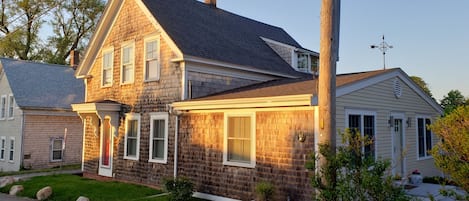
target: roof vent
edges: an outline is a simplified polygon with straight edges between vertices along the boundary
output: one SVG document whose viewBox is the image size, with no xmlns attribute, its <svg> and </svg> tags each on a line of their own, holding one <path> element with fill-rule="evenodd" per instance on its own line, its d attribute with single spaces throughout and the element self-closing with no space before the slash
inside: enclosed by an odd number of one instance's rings
<svg viewBox="0 0 469 201">
<path fill-rule="evenodd" d="M 216 0 L 205 0 L 205 2 L 206 4 L 211 6 L 216 7 Z"/>
<path fill-rule="evenodd" d="M 394 95 L 397 97 L 395 98 L 400 98 L 402 95 L 402 88 L 400 82 L 398 78 L 395 78 L 393 83 Z"/>
</svg>

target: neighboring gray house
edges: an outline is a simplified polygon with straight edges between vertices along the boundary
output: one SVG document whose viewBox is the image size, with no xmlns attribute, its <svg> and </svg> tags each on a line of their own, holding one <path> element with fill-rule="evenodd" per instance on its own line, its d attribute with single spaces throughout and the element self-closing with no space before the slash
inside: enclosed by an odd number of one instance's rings
<svg viewBox="0 0 469 201">
<path fill-rule="evenodd" d="M 38 63 L 4 58 L 0 58 L 0 171 L 17 171 L 23 168 L 28 169 L 53 167 L 66 164 L 76 164 L 81 162 L 82 138 L 83 127 L 80 119 L 77 114 L 71 111 L 70 103 L 82 102 L 84 98 L 84 86 L 83 82 L 74 78 L 74 70 L 68 66 Z"/>
</svg>

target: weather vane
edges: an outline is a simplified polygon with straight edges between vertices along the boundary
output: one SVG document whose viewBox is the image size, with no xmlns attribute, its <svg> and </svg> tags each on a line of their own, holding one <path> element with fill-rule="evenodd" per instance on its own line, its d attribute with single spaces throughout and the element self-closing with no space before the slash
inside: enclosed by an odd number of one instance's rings
<svg viewBox="0 0 469 201">
<path fill-rule="evenodd" d="M 382 38 L 382 42 L 378 45 L 372 45 L 369 47 L 373 49 L 377 48 L 382 52 L 383 56 L 383 69 L 386 69 L 386 62 L 385 58 L 386 52 L 387 50 L 393 48 L 393 46 L 388 44 L 385 42 L 385 38 L 383 34 Z"/>
</svg>

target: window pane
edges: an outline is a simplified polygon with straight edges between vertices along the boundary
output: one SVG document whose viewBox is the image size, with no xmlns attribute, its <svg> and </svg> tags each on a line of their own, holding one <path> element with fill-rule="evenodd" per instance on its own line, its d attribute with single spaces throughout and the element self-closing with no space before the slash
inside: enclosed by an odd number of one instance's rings
<svg viewBox="0 0 469 201">
<path fill-rule="evenodd" d="M 129 138 L 127 140 L 127 156 L 136 156 L 137 146 L 137 139 Z"/>
<path fill-rule="evenodd" d="M 62 151 L 61 150 L 59 151 L 53 151 L 52 158 L 52 160 L 61 160 L 62 158 Z"/>
<path fill-rule="evenodd" d="M 155 59 L 153 60 L 147 60 L 146 63 L 146 73 L 147 79 L 154 78 L 158 78 L 159 76 L 158 68 L 157 63 L 159 62 Z"/>
<path fill-rule="evenodd" d="M 153 138 L 164 139 L 165 129 L 165 120 L 154 120 L 153 122 L 154 126 L 153 133 Z"/>
<path fill-rule="evenodd" d="M 364 131 L 363 135 L 368 137 L 369 139 L 373 140 L 371 144 L 367 145 L 364 147 L 365 155 L 366 156 L 374 157 L 374 132 L 374 116 L 366 116 L 365 114 L 363 125 L 364 123 L 363 133 Z"/>
<path fill-rule="evenodd" d="M 229 161 L 243 162 L 247 162 L 249 163 L 251 159 L 250 155 L 251 151 L 251 124 L 250 117 L 229 117 L 228 120 L 228 148 L 227 146 L 228 152 L 228 157 L 227 157 Z"/>
<path fill-rule="evenodd" d="M 425 155 L 425 145 L 424 147 L 425 139 L 424 141 L 425 135 L 424 137 L 425 129 L 424 120 L 421 118 L 419 118 L 418 121 L 418 147 L 419 157 L 424 157 Z"/>
<path fill-rule="evenodd" d="M 349 128 L 352 133 L 355 134 L 358 132 L 361 132 L 361 116 L 359 115 L 349 115 Z"/>
<path fill-rule="evenodd" d="M 425 119 L 425 128 L 426 134 L 425 138 L 426 142 L 426 154 L 429 155 L 428 150 L 429 152 L 432 148 L 432 141 L 431 130 L 427 127 L 431 124 L 431 120 L 429 119 Z"/>
<path fill-rule="evenodd" d="M 5 151 L 3 148 L 0 153 L 0 159 L 4 159 L 5 155 Z"/>
<path fill-rule="evenodd" d="M 153 144 L 152 157 L 154 159 L 163 159 L 164 157 L 164 140 L 153 140 Z"/>
<path fill-rule="evenodd" d="M 132 48 L 130 47 L 126 47 L 124 48 L 123 49 L 123 56 L 122 60 L 124 64 L 131 63 L 131 54 Z"/>
<path fill-rule="evenodd" d="M 146 48 L 146 58 L 147 60 L 156 59 L 157 57 L 157 42 L 155 41 L 151 41 L 146 43 L 147 47 Z"/>
<path fill-rule="evenodd" d="M 128 120 L 127 136 L 130 137 L 137 137 L 138 127 L 138 120 Z"/>
<path fill-rule="evenodd" d="M 62 148 L 62 140 L 53 140 L 53 150 L 61 150 Z"/>
</svg>

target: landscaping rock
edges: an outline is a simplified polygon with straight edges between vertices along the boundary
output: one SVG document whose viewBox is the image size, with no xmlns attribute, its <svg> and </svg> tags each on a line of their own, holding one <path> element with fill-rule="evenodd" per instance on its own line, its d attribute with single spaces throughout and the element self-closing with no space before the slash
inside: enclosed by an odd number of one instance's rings
<svg viewBox="0 0 469 201">
<path fill-rule="evenodd" d="M 90 201 L 89 198 L 88 198 L 84 196 L 80 196 L 76 201 Z"/>
<path fill-rule="evenodd" d="M 24 189 L 25 188 L 21 185 L 15 185 L 11 187 L 9 193 L 11 195 L 12 195 L 16 196 L 17 194 L 18 193 L 23 191 Z"/>
<path fill-rule="evenodd" d="M 48 187 L 45 187 L 39 190 L 36 194 L 37 201 L 38 200 L 44 200 L 48 198 L 52 195 L 52 188 L 50 186 L 46 186 Z"/>
<path fill-rule="evenodd" d="M 15 178 L 11 176 L 4 176 L 6 177 L 2 177 L 0 180 L 0 188 L 2 188 L 6 186 L 14 183 L 15 182 Z"/>
</svg>

